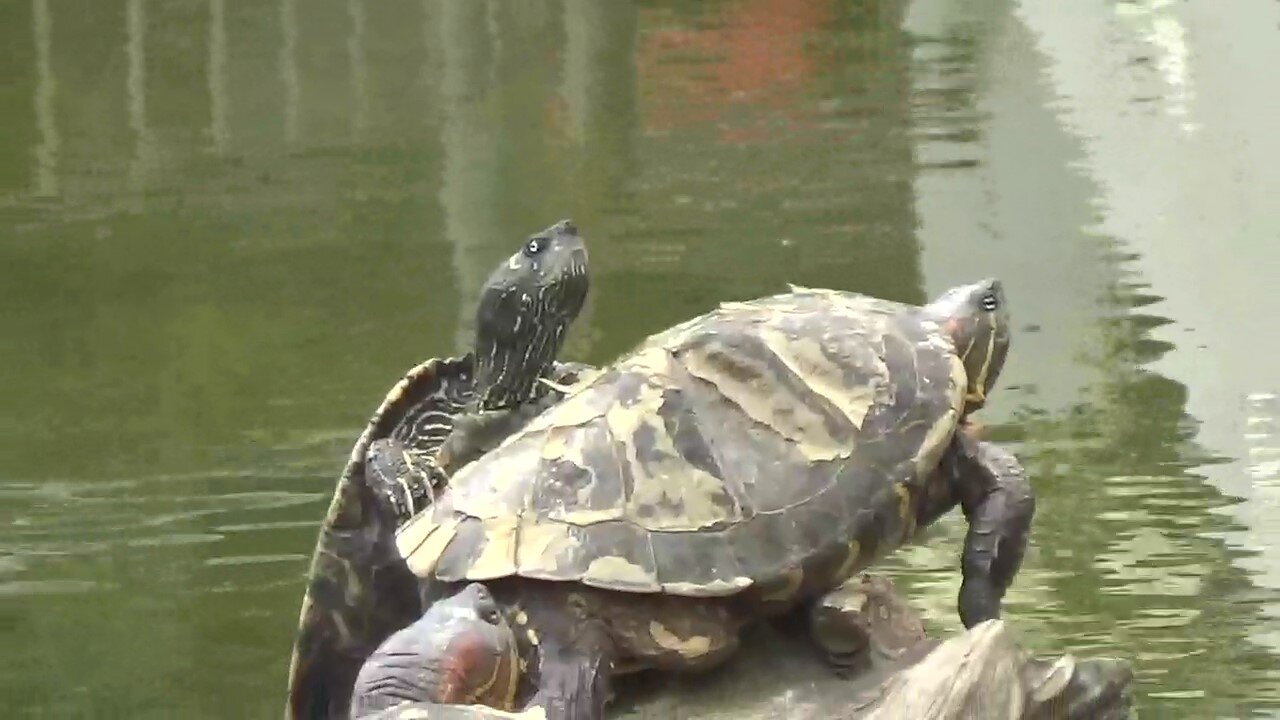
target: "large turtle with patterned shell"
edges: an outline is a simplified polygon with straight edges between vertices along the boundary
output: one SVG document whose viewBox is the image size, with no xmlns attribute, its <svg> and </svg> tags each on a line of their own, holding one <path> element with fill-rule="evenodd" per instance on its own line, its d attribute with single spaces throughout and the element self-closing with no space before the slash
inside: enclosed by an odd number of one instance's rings
<svg viewBox="0 0 1280 720">
<path fill-rule="evenodd" d="M 518 662 L 505 662 L 502 638 L 434 629 L 414 642 L 415 652 L 390 663 L 382 649 L 361 672 L 356 692 L 362 709 L 398 703 L 479 703 L 502 710 L 539 705 L 551 720 L 601 718 L 609 695 L 611 675 L 647 668 L 694 671 L 718 665 L 734 652 L 743 625 L 802 606 L 812 612 L 815 641 L 836 665 L 846 661 L 851 637 L 863 632 L 855 613 L 832 613 L 830 598 L 863 569 L 959 503 L 968 519 L 957 610 L 966 628 L 999 616 L 1002 598 L 1021 565 L 1034 512 L 1034 498 L 1019 462 L 1009 453 L 960 430 L 970 414 L 983 406 L 1003 367 L 1009 344 L 1009 320 L 1000 282 L 988 280 L 950 290 L 922 308 L 848 292 L 792 287 L 789 293 L 728 304 L 647 339 L 483 456 L 456 472 L 433 505 L 398 528 L 394 543 L 410 570 L 436 593 L 485 591 L 494 598 L 486 617 L 495 628 L 511 627 Z"/>
<path fill-rule="evenodd" d="M 323 521 L 311 565 L 289 672 L 289 715 L 310 718 L 345 717 L 353 682 L 360 665 L 384 638 L 422 616 L 417 580 L 405 568 L 390 540 L 394 528 L 426 506 L 448 477 L 450 471 L 483 452 L 560 397 L 561 383 L 573 383 L 586 365 L 555 361 L 568 328 L 583 308 L 588 290 L 588 259 L 585 245 L 572 221 L 564 220 L 524 240 L 520 249 L 495 268 L 484 285 L 478 305 L 474 349 L 460 357 L 432 358 L 414 367 L 387 394 L 355 444 Z"/>
</svg>

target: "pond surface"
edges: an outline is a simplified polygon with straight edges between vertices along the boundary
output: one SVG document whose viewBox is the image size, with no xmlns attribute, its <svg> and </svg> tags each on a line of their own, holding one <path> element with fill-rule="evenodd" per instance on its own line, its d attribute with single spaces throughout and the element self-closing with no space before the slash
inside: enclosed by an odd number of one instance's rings
<svg viewBox="0 0 1280 720">
<path fill-rule="evenodd" d="M 366 417 L 406 367 L 465 345 L 480 282 L 530 232 L 569 216 L 582 228 L 592 254 L 593 292 L 566 350 L 568 358 L 605 363 L 647 335 L 726 301 L 779 292 L 788 283 L 851 289 L 915 303 L 983 275 L 1003 278 L 1018 327 L 1009 364 L 982 420 L 1025 461 L 1039 496 L 1033 548 L 1007 602 L 1009 621 L 1037 650 L 1126 656 L 1136 663 L 1143 718 L 1274 717 L 1280 708 L 1280 411 L 1274 263 L 1280 260 L 1280 90 L 1268 78 L 1280 57 L 1280 6 L 1270 0 L 1130 0 L 915 0 L 766 0 L 638 3 L 361 0 L 12 0 L 0 8 L 0 534 L 0 696 L 11 717 L 278 717 L 305 570 L 334 481 Z M 888 564 L 940 634 L 955 631 L 959 513 Z"/>
</svg>

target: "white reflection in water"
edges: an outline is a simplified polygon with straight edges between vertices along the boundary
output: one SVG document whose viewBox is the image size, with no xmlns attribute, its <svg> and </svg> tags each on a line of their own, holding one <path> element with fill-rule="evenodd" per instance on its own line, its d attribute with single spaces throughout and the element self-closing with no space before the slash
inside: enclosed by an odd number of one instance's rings
<svg viewBox="0 0 1280 720">
<path fill-rule="evenodd" d="M 353 100 L 352 107 L 352 132 L 357 141 L 366 138 L 369 121 L 369 108 L 368 69 L 366 43 L 367 10 L 363 0 L 349 0 L 348 7 L 351 27 L 347 45 L 349 58 Z"/>
<path fill-rule="evenodd" d="M 291 144 L 297 141 L 299 135 L 298 128 L 299 118 L 300 86 L 297 51 L 299 37 L 296 0 L 281 0 L 280 12 L 282 33 L 279 60 L 281 78 L 284 88 L 284 133 L 286 142 Z"/>
<path fill-rule="evenodd" d="M 1131 22 L 1136 33 L 1149 44 L 1155 55 L 1154 63 L 1168 87 L 1162 95 L 1162 101 L 1169 115 L 1184 119 L 1189 115 L 1189 105 L 1194 99 L 1194 87 L 1188 61 L 1187 31 L 1181 20 L 1174 15 L 1177 5 L 1171 0 L 1147 0 L 1143 2 L 1129 2 L 1115 4 L 1116 14 Z M 1185 119 L 1179 126 L 1182 131 L 1188 135 L 1195 132 L 1197 124 Z"/>
<path fill-rule="evenodd" d="M 57 157 L 60 141 L 55 115 L 56 82 L 53 74 L 52 61 L 52 19 L 48 0 L 33 0 L 33 29 L 36 51 L 36 74 L 35 107 L 36 122 L 39 129 L 40 140 L 35 149 L 36 163 L 36 186 L 34 191 L 37 196 L 49 197 L 58 194 Z"/>
<path fill-rule="evenodd" d="M 211 105 L 210 131 L 215 151 L 219 153 L 226 152 L 229 142 L 229 96 L 227 82 L 227 37 L 225 11 L 225 0 L 210 0 L 209 63 L 208 79 Z"/>
</svg>

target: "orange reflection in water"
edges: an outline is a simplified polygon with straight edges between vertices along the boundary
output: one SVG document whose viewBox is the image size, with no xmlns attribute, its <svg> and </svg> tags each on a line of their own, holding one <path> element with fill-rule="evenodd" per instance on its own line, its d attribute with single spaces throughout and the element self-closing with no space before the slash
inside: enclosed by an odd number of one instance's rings
<svg viewBox="0 0 1280 720">
<path fill-rule="evenodd" d="M 781 129 L 796 129 L 803 124 L 811 103 L 797 102 L 812 90 L 820 58 L 808 41 L 834 16 L 831 0 L 758 0 L 731 6 L 731 10 L 716 18 L 713 26 L 703 28 L 673 27 L 648 33 L 641 41 L 638 60 L 646 132 L 663 133 L 676 127 L 703 124 L 715 124 L 720 142 L 741 144 L 764 141 Z M 662 18 L 647 18 L 643 25 L 663 26 Z"/>
</svg>

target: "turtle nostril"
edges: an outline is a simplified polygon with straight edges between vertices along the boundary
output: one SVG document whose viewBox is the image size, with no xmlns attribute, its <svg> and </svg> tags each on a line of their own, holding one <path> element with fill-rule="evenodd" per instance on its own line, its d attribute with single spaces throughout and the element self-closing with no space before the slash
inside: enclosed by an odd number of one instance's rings
<svg viewBox="0 0 1280 720">
<path fill-rule="evenodd" d="M 559 223 L 558 229 L 565 234 L 574 235 L 578 235 L 578 229 L 575 223 L 569 219 L 565 219 Z"/>
</svg>

